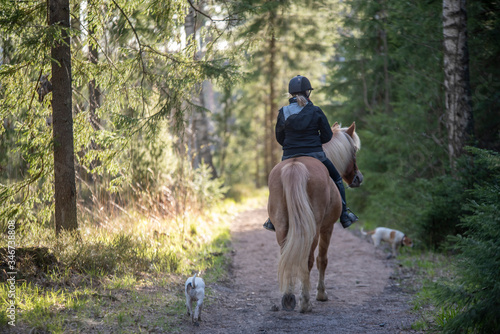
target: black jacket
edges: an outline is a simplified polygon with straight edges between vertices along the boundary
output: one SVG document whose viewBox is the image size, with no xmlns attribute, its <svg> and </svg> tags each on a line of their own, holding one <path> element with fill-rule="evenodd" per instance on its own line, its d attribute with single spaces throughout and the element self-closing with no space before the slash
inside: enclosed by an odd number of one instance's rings
<svg viewBox="0 0 500 334">
<path fill-rule="evenodd" d="M 310 100 L 307 105 L 302 108 L 299 113 L 293 113 L 285 119 L 284 107 L 279 110 L 275 131 L 277 141 L 283 146 L 283 155 L 286 156 L 304 153 L 320 152 L 323 151 L 322 144 L 327 142 L 331 139 L 333 134 L 327 119 L 325 115 L 319 107 L 315 106 Z M 290 106 L 296 110 L 301 108 L 297 106 L 295 98 L 290 98 Z"/>
</svg>

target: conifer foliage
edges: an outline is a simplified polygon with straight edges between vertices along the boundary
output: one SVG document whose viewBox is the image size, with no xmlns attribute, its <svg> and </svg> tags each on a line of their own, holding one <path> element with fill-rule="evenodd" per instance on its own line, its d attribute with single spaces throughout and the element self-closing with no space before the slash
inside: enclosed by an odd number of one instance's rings
<svg viewBox="0 0 500 334">
<path fill-rule="evenodd" d="M 234 23 L 227 6 L 209 6 L 200 1 L 106 1 L 90 0 L 85 2 L 53 3 L 59 8 L 64 8 L 67 18 L 52 17 L 52 7 L 48 8 L 45 2 L 2 2 L 0 10 L 0 118 L 3 122 L 0 132 L 1 140 L 0 165 L 2 169 L 0 176 L 0 215 L 3 222 L 13 218 L 23 226 L 54 223 L 54 186 L 56 198 L 55 220 L 59 227 L 57 192 L 61 189 L 79 205 L 89 201 L 107 202 L 115 199 L 119 185 L 133 182 L 134 171 L 143 167 L 149 144 L 157 140 L 160 128 L 169 128 L 174 137 L 183 130 L 187 114 L 195 108 L 190 102 L 198 84 L 207 79 L 230 86 L 237 74 L 230 55 L 217 43 Z M 205 16 L 205 21 L 198 20 L 198 31 L 191 44 L 186 38 L 182 27 L 189 8 L 199 16 Z M 77 187 L 68 179 L 54 179 L 54 170 L 69 171 L 68 165 L 74 161 Z M 71 60 L 64 60 L 51 53 L 51 49 L 66 48 L 65 55 L 71 55 Z M 64 137 L 56 130 L 62 125 L 66 134 L 71 127 L 69 115 L 73 118 L 73 137 Z M 70 86 L 65 84 L 63 93 L 60 77 L 51 67 L 62 71 Z M 64 216 L 64 221 L 75 227 L 75 211 Z M 149 175 L 159 175 L 159 166 L 153 165 Z M 204 53 L 202 60 L 193 56 L 200 48 Z M 58 158 L 58 150 L 66 147 L 64 155 Z M 66 107 L 64 116 L 56 112 Z M 143 187 L 148 180 L 137 180 Z M 51 82 L 52 91 L 46 89 Z"/>
<path fill-rule="evenodd" d="M 456 236 L 450 237 L 452 248 L 457 255 L 454 262 L 455 272 L 454 279 L 441 282 L 436 288 L 436 298 L 444 309 L 446 314 L 457 314 L 443 323 L 444 332 L 449 333 L 465 332 L 480 333 L 497 333 L 500 329 L 500 321 L 498 317 L 500 310 L 500 288 L 498 281 L 500 274 L 500 218 L 498 214 L 500 210 L 500 157 L 497 153 L 489 151 L 469 148 L 474 158 L 473 163 L 479 169 L 478 174 L 482 178 L 477 178 L 473 188 L 467 192 L 464 204 L 464 211 L 468 212 L 461 220 L 460 226 L 464 232 Z"/>
<path fill-rule="evenodd" d="M 444 312 L 442 329 L 451 333 L 497 333 L 500 329 L 498 319 L 500 295 L 498 289 L 500 243 L 498 220 L 499 187 L 498 160 L 499 131 L 498 102 L 498 82 L 492 79 L 498 68 L 493 59 L 499 57 L 500 11 L 498 2 L 484 1 L 369 1 L 353 0 L 346 3 L 342 37 L 336 47 L 336 55 L 330 62 L 325 90 L 337 98 L 331 106 L 330 113 L 338 116 L 346 123 L 355 118 L 363 146 L 358 156 L 358 163 L 365 177 L 363 188 L 347 193 L 351 208 L 360 207 L 359 217 L 374 226 L 392 226 L 413 235 L 421 249 L 443 250 L 448 241 L 453 251 L 452 261 L 457 260 L 454 273 L 455 279 L 444 282 L 435 290 Z M 461 151 L 466 144 L 477 147 Z"/>
</svg>

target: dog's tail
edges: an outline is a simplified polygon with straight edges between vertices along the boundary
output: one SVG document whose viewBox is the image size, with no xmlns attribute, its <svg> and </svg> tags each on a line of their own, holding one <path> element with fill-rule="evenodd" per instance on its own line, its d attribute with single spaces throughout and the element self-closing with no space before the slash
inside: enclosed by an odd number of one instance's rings
<svg viewBox="0 0 500 334">
<path fill-rule="evenodd" d="M 195 273 L 192 280 L 192 288 L 195 289 L 196 289 L 195 280 L 196 282 L 196 277 L 197 273 Z"/>
<path fill-rule="evenodd" d="M 361 228 L 361 233 L 364 235 L 372 235 L 376 232 L 374 231 L 369 231 L 365 232 L 363 228 Z"/>
</svg>

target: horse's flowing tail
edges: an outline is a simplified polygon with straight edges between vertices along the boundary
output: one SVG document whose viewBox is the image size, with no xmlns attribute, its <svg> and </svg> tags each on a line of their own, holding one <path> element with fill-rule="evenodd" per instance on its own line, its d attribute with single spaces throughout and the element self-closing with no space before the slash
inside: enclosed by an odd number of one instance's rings
<svg viewBox="0 0 500 334">
<path fill-rule="evenodd" d="M 288 217 L 288 233 L 281 251 L 278 269 L 278 276 L 281 293 L 291 293 L 297 276 L 302 282 L 309 276 L 308 261 L 313 240 L 316 234 L 316 224 L 314 216 L 307 193 L 307 184 L 309 176 L 309 172 L 304 164 L 300 162 L 292 162 L 283 167 L 281 171 L 281 180 L 287 205 Z"/>
</svg>

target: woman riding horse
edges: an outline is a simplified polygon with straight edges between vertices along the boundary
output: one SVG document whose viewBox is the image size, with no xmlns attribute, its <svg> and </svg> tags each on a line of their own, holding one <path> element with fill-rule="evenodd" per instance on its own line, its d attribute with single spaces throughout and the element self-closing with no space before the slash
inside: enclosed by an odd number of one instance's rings
<svg viewBox="0 0 500 334">
<path fill-rule="evenodd" d="M 293 96 L 289 99 L 290 105 L 280 108 L 275 131 L 277 140 L 283 148 L 283 152 L 282 161 L 288 159 L 300 156 L 309 156 L 320 160 L 326 167 L 330 176 L 338 188 L 342 199 L 342 212 L 340 218 L 340 222 L 345 229 L 358 220 L 358 217 L 347 208 L 345 196 L 345 191 L 342 178 L 333 164 L 326 156 L 321 145 L 328 142 L 332 139 L 333 134 L 326 116 L 319 107 L 313 105 L 309 97 L 313 89 L 309 81 L 306 77 L 298 75 L 290 80 L 289 85 L 289 93 Z M 264 228 L 275 232 L 274 227 L 269 218 L 264 224 Z"/>
</svg>

